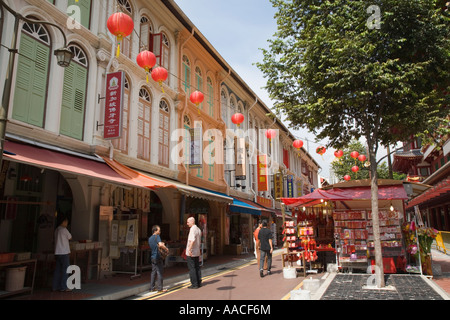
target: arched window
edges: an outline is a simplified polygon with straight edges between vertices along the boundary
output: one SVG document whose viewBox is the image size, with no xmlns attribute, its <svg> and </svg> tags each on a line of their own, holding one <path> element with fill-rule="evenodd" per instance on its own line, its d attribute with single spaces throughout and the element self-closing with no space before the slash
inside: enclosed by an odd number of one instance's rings
<svg viewBox="0 0 450 320">
<path fill-rule="evenodd" d="M 183 57 L 183 78 L 184 76 L 183 83 L 183 89 L 186 94 L 189 95 L 191 94 L 191 67 L 189 59 L 185 54 Z"/>
<path fill-rule="evenodd" d="M 151 155 L 151 105 L 151 97 L 149 92 L 145 88 L 141 88 L 139 93 L 138 112 L 138 149 L 137 154 L 138 158 L 148 161 L 150 161 Z"/>
<path fill-rule="evenodd" d="M 123 38 L 121 45 L 121 53 L 126 56 L 126 57 L 131 58 L 131 50 L 132 46 L 131 46 L 133 34 L 133 32 L 130 36 Z M 117 0 L 121 8 L 122 12 L 123 12 L 127 14 L 131 17 L 133 18 L 133 13 L 131 5 L 129 1 L 127 0 Z"/>
<path fill-rule="evenodd" d="M 203 87 L 203 81 L 202 70 L 197 66 L 195 69 L 195 80 L 196 90 L 197 90 L 203 93 L 204 92 Z M 203 103 L 200 103 L 198 107 L 199 109 L 203 110 Z"/>
<path fill-rule="evenodd" d="M 208 112 L 211 117 L 214 117 L 214 88 L 213 83 L 210 77 L 207 77 L 207 96 Z"/>
<path fill-rule="evenodd" d="M 112 143 L 115 149 L 120 151 L 125 154 L 128 154 L 128 148 L 129 126 L 129 116 L 130 98 L 130 94 L 131 90 L 130 83 L 127 77 L 125 77 L 124 88 L 123 106 L 122 119 L 122 135 L 120 139 L 115 139 Z"/>
<path fill-rule="evenodd" d="M 171 48 L 170 44 L 169 39 L 165 33 L 161 32 L 162 33 L 158 33 L 152 34 L 151 39 L 151 50 L 155 55 L 157 59 L 157 65 L 164 67 L 165 69 L 170 70 L 170 48 Z"/>
<path fill-rule="evenodd" d="M 159 154 L 159 165 L 166 166 L 164 167 L 169 167 L 169 158 L 170 136 L 170 111 L 168 103 L 164 100 L 161 100 L 159 107 Z"/>
<path fill-rule="evenodd" d="M 152 33 L 152 26 L 150 21 L 147 16 L 142 16 L 140 22 L 140 40 L 139 49 L 142 50 L 150 50 L 151 52 L 150 45 L 150 36 Z"/>
<path fill-rule="evenodd" d="M 70 45 L 69 49 L 74 55 L 72 62 L 64 71 L 64 79 L 62 99 L 60 125 L 60 134 L 71 137 L 79 140 L 83 140 L 84 133 L 85 113 L 88 73 L 88 61 L 85 52 L 79 47 L 75 45 Z"/>
<path fill-rule="evenodd" d="M 15 91 L 12 118 L 39 127 L 43 127 L 46 107 L 49 68 L 51 49 L 51 45 L 49 33 L 43 25 L 24 23 L 21 35 L 16 76 Z"/>
</svg>

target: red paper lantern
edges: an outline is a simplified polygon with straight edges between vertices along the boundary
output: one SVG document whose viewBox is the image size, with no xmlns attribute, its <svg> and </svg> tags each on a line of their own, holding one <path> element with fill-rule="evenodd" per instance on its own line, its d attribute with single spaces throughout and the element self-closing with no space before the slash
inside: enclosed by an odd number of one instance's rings
<svg viewBox="0 0 450 320">
<path fill-rule="evenodd" d="M 354 166 L 350 169 L 355 173 L 359 171 L 359 167 L 358 166 Z"/>
<path fill-rule="evenodd" d="M 339 151 L 335 151 L 334 154 L 339 160 L 344 154 L 345 153 L 341 150 L 337 150 Z"/>
<path fill-rule="evenodd" d="M 148 74 L 150 70 L 150 69 L 154 67 L 156 63 L 156 56 L 151 52 L 147 50 L 140 52 L 137 57 L 137 64 L 145 70 L 147 74 L 146 78 L 148 84 Z"/>
<path fill-rule="evenodd" d="M 240 113 L 237 113 L 233 115 L 231 119 L 233 123 L 237 125 L 238 127 L 243 123 L 244 119 L 244 115 Z"/>
<path fill-rule="evenodd" d="M 364 155 L 359 155 L 358 158 L 359 161 L 364 162 L 366 160 L 366 156 Z"/>
<path fill-rule="evenodd" d="M 320 155 L 322 155 L 326 153 L 326 148 L 322 146 L 320 148 L 319 146 L 316 150 L 316 154 L 317 153 Z"/>
<path fill-rule="evenodd" d="M 134 28 L 134 23 L 132 18 L 128 15 L 122 12 L 118 12 L 113 14 L 108 18 L 107 25 L 108 30 L 115 36 L 117 37 L 118 44 L 117 51 L 117 58 L 120 54 L 120 44 L 124 38 L 128 36 L 133 32 Z"/>
<path fill-rule="evenodd" d="M 304 144 L 303 141 L 299 140 L 295 140 L 293 143 L 294 148 L 300 149 L 302 148 Z"/>
<path fill-rule="evenodd" d="M 344 178 L 344 180 L 349 181 L 351 180 L 351 176 L 349 175 L 345 175 Z"/>
<path fill-rule="evenodd" d="M 168 76 L 168 72 L 165 68 L 161 67 L 156 67 L 158 68 L 153 69 L 152 74 L 151 72 L 152 79 L 160 84 L 163 94 L 164 92 L 164 91 L 162 83 L 167 80 Z"/>
<path fill-rule="evenodd" d="M 265 132 L 267 133 L 265 134 L 268 139 L 270 140 L 276 137 L 277 133 L 276 130 L 272 129 L 269 129 Z"/>
<path fill-rule="evenodd" d="M 350 153 L 350 156 L 355 159 L 357 159 L 359 155 L 359 152 L 355 151 L 354 151 Z"/>
<path fill-rule="evenodd" d="M 200 91 L 196 91 L 192 93 L 190 97 L 190 101 L 196 105 L 198 107 L 204 100 L 204 95 Z"/>
</svg>

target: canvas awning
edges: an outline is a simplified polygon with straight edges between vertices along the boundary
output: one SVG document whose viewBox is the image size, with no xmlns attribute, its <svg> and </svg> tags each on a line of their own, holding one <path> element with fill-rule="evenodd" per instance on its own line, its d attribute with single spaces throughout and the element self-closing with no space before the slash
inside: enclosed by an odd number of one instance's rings
<svg viewBox="0 0 450 320">
<path fill-rule="evenodd" d="M 101 180 L 109 183 L 121 186 L 146 188 L 143 184 L 136 180 L 124 178 L 113 170 L 101 159 L 86 155 L 82 155 L 78 156 L 73 154 L 51 150 L 44 147 L 34 146 L 29 144 L 21 143 L 5 140 L 3 159 L 15 162 L 34 166 L 40 168 L 53 170 L 65 173 L 73 174 Z"/>
<path fill-rule="evenodd" d="M 112 160 L 104 157 L 105 162 L 113 169 L 122 176 L 135 181 L 138 183 L 148 186 L 154 185 L 155 186 L 159 186 L 159 188 L 167 187 L 176 188 L 182 194 L 188 197 L 198 198 L 203 200 L 223 202 L 230 203 L 234 200 L 231 197 L 220 195 L 191 186 L 186 185 L 178 182 L 160 177 L 157 177 L 148 173 L 137 171 L 115 160 Z"/>
<path fill-rule="evenodd" d="M 410 201 L 409 202 L 406 207 L 408 209 L 421 204 L 431 201 L 438 200 L 442 198 L 447 197 L 450 195 L 450 178 L 447 178 L 433 187 L 424 192 Z"/>
</svg>

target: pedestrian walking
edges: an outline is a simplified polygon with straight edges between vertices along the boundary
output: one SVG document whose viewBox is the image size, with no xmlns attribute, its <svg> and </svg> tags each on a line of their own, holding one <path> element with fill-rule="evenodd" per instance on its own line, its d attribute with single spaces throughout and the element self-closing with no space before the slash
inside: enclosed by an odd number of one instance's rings
<svg viewBox="0 0 450 320">
<path fill-rule="evenodd" d="M 260 276 L 263 277 L 264 275 L 264 270 L 262 266 L 264 265 L 264 261 L 267 255 L 267 275 L 270 275 L 271 273 L 272 257 L 273 249 L 272 232 L 268 228 L 268 224 L 265 220 L 262 224 L 262 227 L 258 233 L 258 237 L 260 252 L 261 254 L 259 271 L 260 269 Z"/>
<path fill-rule="evenodd" d="M 55 267 L 52 286 L 52 290 L 55 291 L 70 292 L 71 290 L 67 288 L 67 283 L 68 275 L 67 270 L 70 264 L 70 246 L 69 242 L 72 238 L 71 233 L 67 229 L 69 222 L 68 218 L 62 215 L 60 225 L 56 229 L 54 234 L 55 246 L 55 250 L 54 254 L 55 260 Z"/>
<path fill-rule="evenodd" d="M 151 263 L 152 269 L 150 283 L 150 291 L 155 291 L 155 284 L 157 280 L 157 291 L 160 293 L 168 291 L 163 288 L 163 260 L 161 256 L 159 251 L 159 247 L 163 247 L 167 250 L 165 246 L 160 237 L 161 231 L 159 225 L 152 226 L 152 236 L 148 240 L 149 245 L 151 250 Z"/>
<path fill-rule="evenodd" d="M 261 254 L 258 241 L 258 234 L 262 227 L 262 221 L 259 221 L 258 226 L 255 230 L 253 234 L 254 234 L 255 248 L 255 252 L 256 258 L 258 265 L 258 271 L 260 268 L 260 260 Z M 264 260 L 264 270 L 267 270 L 267 256 Z"/>
<path fill-rule="evenodd" d="M 200 254 L 201 256 L 201 235 L 202 233 L 195 223 L 195 218 L 191 217 L 187 219 L 187 225 L 190 229 L 186 249 L 187 263 L 189 271 L 191 286 L 187 287 L 190 289 L 198 289 L 201 285 Z"/>
</svg>

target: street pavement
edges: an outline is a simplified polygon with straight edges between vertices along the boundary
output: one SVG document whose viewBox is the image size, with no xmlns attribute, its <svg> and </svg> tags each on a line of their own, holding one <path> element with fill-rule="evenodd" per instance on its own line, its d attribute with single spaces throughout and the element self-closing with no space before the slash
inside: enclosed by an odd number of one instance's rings
<svg viewBox="0 0 450 320">
<path fill-rule="evenodd" d="M 298 295 L 291 296 L 291 293 L 298 293 L 305 289 L 305 280 L 319 280 L 320 288 L 303 297 L 315 300 L 450 300 L 450 256 L 433 250 L 433 263 L 436 270 L 435 275 L 432 279 L 418 275 L 386 275 L 387 289 L 364 289 L 369 274 L 328 273 L 308 274 L 305 279 L 302 273 L 298 273 L 297 279 L 286 279 L 283 274 L 280 249 L 274 253 L 272 275 L 260 278 L 256 261 L 253 254 L 249 254 L 238 256 L 216 256 L 206 261 L 202 269 L 203 286 L 199 289 L 187 289 L 190 283 L 186 264 L 165 269 L 164 280 L 164 286 L 170 292 L 162 294 L 149 293 L 150 272 L 144 272 L 141 277 L 131 280 L 129 275 L 119 275 L 81 284 L 83 289 L 67 293 L 53 292 L 49 289 L 36 290 L 32 295 L 11 297 L 10 300 L 142 300 L 167 301 L 182 300 L 200 301 L 205 300 L 228 301 L 276 301 L 298 299 Z"/>
</svg>

